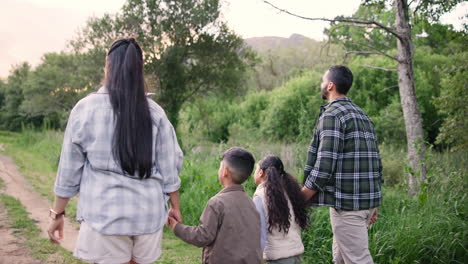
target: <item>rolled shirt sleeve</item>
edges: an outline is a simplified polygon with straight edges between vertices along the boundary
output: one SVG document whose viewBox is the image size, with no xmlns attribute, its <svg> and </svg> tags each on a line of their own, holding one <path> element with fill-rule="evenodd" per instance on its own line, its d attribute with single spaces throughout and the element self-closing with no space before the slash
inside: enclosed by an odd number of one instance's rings
<svg viewBox="0 0 468 264">
<path fill-rule="evenodd" d="M 57 196 L 65 198 L 70 198 L 74 196 L 79 192 L 82 174 L 86 158 L 82 148 L 76 140 L 73 134 L 79 130 L 79 121 L 75 119 L 75 111 L 72 111 L 70 115 L 64 135 L 64 137 L 57 174 L 54 191 Z"/>
<path fill-rule="evenodd" d="M 159 172 L 162 176 L 163 182 L 162 188 L 164 193 L 171 193 L 176 191 L 179 189 L 181 182 L 179 176 L 182 166 L 183 158 L 183 154 L 178 143 L 174 129 L 172 125 L 167 118 L 162 118 L 158 127 L 158 133 L 156 139 L 156 164 Z"/>
<path fill-rule="evenodd" d="M 324 113 L 322 117 L 318 121 L 316 134 L 318 132 L 319 141 L 316 158 L 314 163 L 305 183 L 305 186 L 310 189 L 319 191 L 323 191 L 323 187 L 325 187 L 335 172 L 338 156 L 343 147 L 344 139 L 344 134 L 342 130 L 341 120 L 332 114 Z"/>
</svg>

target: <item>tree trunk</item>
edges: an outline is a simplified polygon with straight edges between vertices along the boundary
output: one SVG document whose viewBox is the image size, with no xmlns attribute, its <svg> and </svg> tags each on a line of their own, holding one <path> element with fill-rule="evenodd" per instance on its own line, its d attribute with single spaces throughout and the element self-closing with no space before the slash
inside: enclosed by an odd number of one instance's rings
<svg viewBox="0 0 468 264">
<path fill-rule="evenodd" d="M 421 175 L 421 179 L 424 180 L 426 176 L 426 170 L 423 161 L 425 151 L 424 138 L 424 134 L 422 126 L 422 118 L 418 107 L 414 84 L 412 47 L 413 45 L 411 38 L 411 29 L 409 24 L 407 0 L 395 0 L 396 18 L 396 30 L 401 37 L 397 40 L 398 74 L 398 82 L 402 108 L 405 124 L 407 138 L 409 170 L 409 194 L 415 194 L 418 190 L 419 185 L 417 179 L 417 175 Z"/>
</svg>

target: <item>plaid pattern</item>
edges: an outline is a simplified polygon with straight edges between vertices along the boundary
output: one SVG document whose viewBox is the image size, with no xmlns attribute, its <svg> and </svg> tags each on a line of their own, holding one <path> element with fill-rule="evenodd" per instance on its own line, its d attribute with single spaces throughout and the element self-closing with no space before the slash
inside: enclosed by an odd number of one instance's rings
<svg viewBox="0 0 468 264">
<path fill-rule="evenodd" d="M 112 154 L 112 139 L 115 125 L 112 108 L 105 88 L 101 88 L 98 92 L 90 95 L 78 102 L 71 112 L 65 133 L 55 186 L 55 195 L 62 197 L 72 197 L 80 193 L 78 205 L 77 220 L 84 221 L 99 233 L 107 235 L 137 235 L 153 233 L 161 229 L 167 218 L 167 193 L 178 191 L 180 184 L 179 172 L 182 164 L 183 154 L 178 144 L 174 130 L 161 107 L 152 100 L 148 100 L 153 121 L 153 140 L 154 146 L 152 175 L 148 179 L 140 180 L 137 173 L 130 175 L 123 172 Z"/>
<path fill-rule="evenodd" d="M 308 159 L 304 171 L 305 186 L 319 192 L 311 198 L 311 205 L 318 206 L 328 206 L 344 210 L 363 210 L 378 207 L 382 200 L 381 185 L 383 181 L 382 172 L 382 166 L 373 124 L 368 116 L 348 98 L 344 96 L 322 107 L 319 115 L 311 145 L 308 150 Z"/>
</svg>

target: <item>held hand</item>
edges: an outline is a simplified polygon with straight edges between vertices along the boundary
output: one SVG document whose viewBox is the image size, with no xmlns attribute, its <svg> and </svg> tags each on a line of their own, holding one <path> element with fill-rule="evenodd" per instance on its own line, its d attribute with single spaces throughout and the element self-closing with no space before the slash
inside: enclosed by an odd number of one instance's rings
<svg viewBox="0 0 468 264">
<path fill-rule="evenodd" d="M 370 220 L 369 225 L 369 226 L 376 222 L 378 217 L 378 209 L 377 207 L 374 211 L 374 212 Z"/>
<path fill-rule="evenodd" d="M 55 220 L 51 220 L 49 224 L 49 226 L 47 230 L 48 235 L 51 242 L 51 243 L 56 244 L 60 244 L 60 240 L 64 239 L 63 238 L 64 218 L 63 216 Z M 56 233 L 58 230 L 58 236 L 57 238 Z"/>
<path fill-rule="evenodd" d="M 179 209 L 170 208 L 169 211 L 169 217 L 172 217 L 173 218 L 178 222 L 182 223 L 182 218 L 181 213 Z"/>
<path fill-rule="evenodd" d="M 305 186 L 303 187 L 302 187 L 301 191 L 303 198 L 305 202 L 309 201 L 311 198 L 311 197 L 315 195 L 317 191 L 310 189 Z"/>
<path fill-rule="evenodd" d="M 179 222 L 174 218 L 170 216 L 168 218 L 168 224 L 171 228 L 174 233 L 174 230 L 176 226 Z"/>
</svg>

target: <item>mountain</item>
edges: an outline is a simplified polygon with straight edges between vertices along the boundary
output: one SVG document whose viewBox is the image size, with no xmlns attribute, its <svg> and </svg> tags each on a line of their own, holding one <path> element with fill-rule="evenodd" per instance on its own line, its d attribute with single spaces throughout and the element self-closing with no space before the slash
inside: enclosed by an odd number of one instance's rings
<svg viewBox="0 0 468 264">
<path fill-rule="evenodd" d="M 274 36 L 258 37 L 248 38 L 243 41 L 250 46 L 258 52 L 266 52 L 270 50 L 275 50 L 287 48 L 293 46 L 297 46 L 295 47 L 301 46 L 307 43 L 317 43 L 319 42 L 312 39 L 299 34 L 292 34 L 289 38 L 279 37 Z"/>
</svg>

